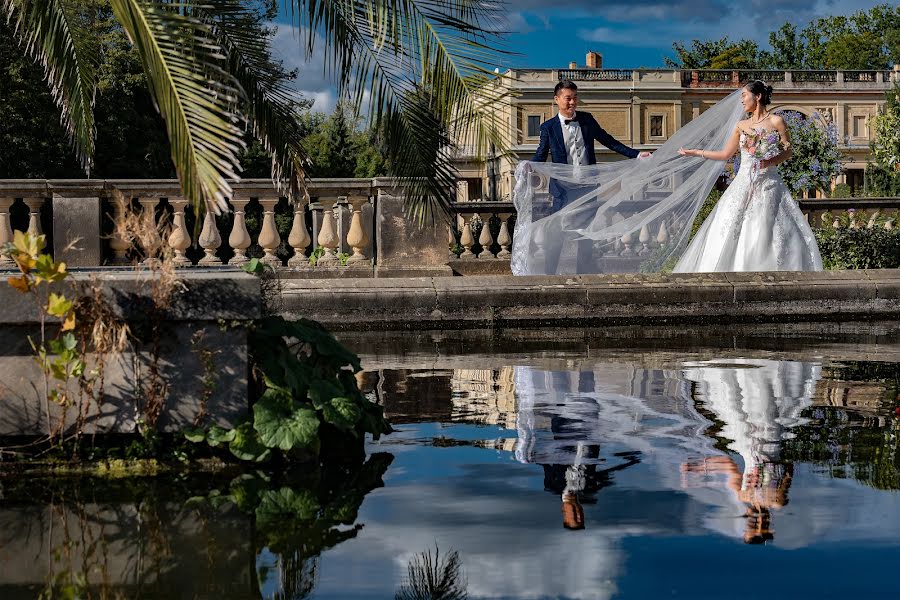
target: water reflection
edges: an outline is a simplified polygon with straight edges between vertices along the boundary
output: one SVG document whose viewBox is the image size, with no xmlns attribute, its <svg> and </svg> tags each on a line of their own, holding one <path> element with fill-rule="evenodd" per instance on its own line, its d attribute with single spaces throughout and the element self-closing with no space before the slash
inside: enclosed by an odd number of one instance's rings
<svg viewBox="0 0 900 600">
<path fill-rule="evenodd" d="M 711 484 L 716 475 L 721 475 L 719 483 L 726 486 L 746 506 L 742 539 L 749 544 L 763 543 L 774 538 L 770 511 L 783 508 L 788 502 L 788 492 L 793 479 L 793 464 L 782 460 L 781 449 L 784 442 L 795 437 L 792 430 L 809 422 L 801 413 L 812 404 L 812 397 L 821 375 L 821 365 L 811 363 L 757 359 L 733 359 L 726 362 L 702 362 L 685 365 L 684 377 L 692 383 L 692 397 L 703 404 L 721 426 L 715 434 L 728 440 L 728 448 L 739 456 L 743 464 L 739 466 L 731 455 L 710 456 L 686 461 L 682 469 L 685 474 L 702 476 L 701 484 Z M 685 477 L 685 484 L 690 486 L 694 477 Z"/>
<path fill-rule="evenodd" d="M 383 485 L 382 477 L 394 457 L 384 453 L 372 455 L 364 465 L 338 469 L 305 468 L 303 473 L 244 473 L 234 477 L 203 474 L 187 476 L 101 480 L 93 478 L 3 479 L 0 506 L 0 597 L 12 600 L 20 598 L 135 598 L 307 598 L 314 590 L 322 552 L 356 536 L 363 526 L 356 518 L 361 504 L 368 492 Z"/>
</svg>

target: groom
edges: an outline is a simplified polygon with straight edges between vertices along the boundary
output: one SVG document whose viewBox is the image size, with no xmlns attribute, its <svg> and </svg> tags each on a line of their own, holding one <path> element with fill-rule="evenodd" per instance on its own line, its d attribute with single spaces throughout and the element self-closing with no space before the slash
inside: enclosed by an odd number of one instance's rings
<svg viewBox="0 0 900 600">
<path fill-rule="evenodd" d="M 553 163 L 577 165 L 591 165 L 596 164 L 594 144 L 595 140 L 610 149 L 629 158 L 645 158 L 650 156 L 651 152 L 640 152 L 621 143 L 603 129 L 590 113 L 576 111 L 578 100 L 576 84 L 569 80 L 562 80 L 554 88 L 554 102 L 559 110 L 558 115 L 544 122 L 540 128 L 540 142 L 531 162 L 545 162 L 549 154 Z M 550 187 L 554 211 L 568 204 L 566 190 L 551 180 Z"/>
<path fill-rule="evenodd" d="M 549 154 L 553 163 L 576 165 L 596 165 L 595 140 L 610 149 L 630 158 L 645 158 L 651 156 L 651 152 L 640 152 L 621 143 L 603 129 L 590 113 L 576 111 L 578 101 L 576 84 L 569 80 L 562 80 L 554 88 L 554 101 L 559 110 L 558 115 L 544 122 L 540 128 L 540 142 L 531 162 L 545 162 Z M 563 244 L 574 242 L 576 250 L 575 272 L 589 272 L 593 271 L 592 258 L 592 242 L 588 240 L 568 240 L 564 234 L 559 239 L 547 240 L 544 246 L 544 272 L 548 274 L 556 273 Z M 551 213 L 555 213 L 571 202 L 568 192 L 578 190 L 573 187 L 567 188 L 551 178 L 548 188 L 552 199 Z"/>
</svg>

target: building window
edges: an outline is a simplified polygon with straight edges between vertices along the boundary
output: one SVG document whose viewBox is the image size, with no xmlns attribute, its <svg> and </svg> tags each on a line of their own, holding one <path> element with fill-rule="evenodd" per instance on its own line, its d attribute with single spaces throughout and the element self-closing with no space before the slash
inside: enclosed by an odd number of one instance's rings
<svg viewBox="0 0 900 600">
<path fill-rule="evenodd" d="M 541 115 L 529 115 L 527 118 L 527 137 L 539 137 L 540 135 Z"/>
<path fill-rule="evenodd" d="M 483 180 L 480 178 L 467 178 L 465 179 L 468 184 L 468 201 L 477 200 L 481 200 L 483 196 Z"/>
<path fill-rule="evenodd" d="M 868 138 L 867 130 L 866 121 L 866 116 L 862 115 L 853 116 L 853 137 L 862 138 Z"/>
<path fill-rule="evenodd" d="M 649 134 L 651 138 L 665 138 L 665 121 L 663 115 L 650 115 L 649 126 Z"/>
</svg>

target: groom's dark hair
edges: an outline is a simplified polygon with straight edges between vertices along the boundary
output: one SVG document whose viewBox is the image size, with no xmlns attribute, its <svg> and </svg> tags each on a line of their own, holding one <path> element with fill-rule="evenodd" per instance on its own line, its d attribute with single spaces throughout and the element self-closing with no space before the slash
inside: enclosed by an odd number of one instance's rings
<svg viewBox="0 0 900 600">
<path fill-rule="evenodd" d="M 565 89 L 575 91 L 578 89 L 576 84 L 570 80 L 564 79 L 557 83 L 554 89 L 554 96 L 558 96 L 561 90 Z"/>
</svg>

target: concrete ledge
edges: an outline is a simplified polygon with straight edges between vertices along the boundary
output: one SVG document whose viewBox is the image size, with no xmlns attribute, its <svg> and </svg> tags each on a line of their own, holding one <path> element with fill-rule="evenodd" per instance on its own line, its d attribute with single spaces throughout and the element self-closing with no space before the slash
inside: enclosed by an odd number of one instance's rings
<svg viewBox="0 0 900 600">
<path fill-rule="evenodd" d="M 900 317 L 900 270 L 851 271 L 690 274 L 643 274 L 580 276 L 512 276 L 430 277 L 387 280 L 364 279 L 284 281 L 280 287 L 280 305 L 284 316 L 314 318 L 334 329 L 449 329 L 475 327 L 581 326 L 590 324 L 713 323 L 888 319 Z"/>
<path fill-rule="evenodd" d="M 178 270 L 179 288 L 175 293 L 170 307 L 161 315 L 156 315 L 151 311 L 155 276 L 151 271 L 136 271 L 130 266 L 121 270 L 105 268 L 101 271 L 73 271 L 69 278 L 51 288 L 73 297 L 72 290 L 76 288 L 78 295 L 86 295 L 92 282 L 96 282 L 101 294 L 120 317 L 130 321 L 145 320 L 154 316 L 160 316 L 168 321 L 198 321 L 243 320 L 258 318 L 262 310 L 259 278 L 239 270 Z M 33 298 L 14 289 L 1 281 L 0 290 L 0 325 L 21 325 L 40 322 Z M 2 280 L 14 272 L 0 271 Z"/>
</svg>

